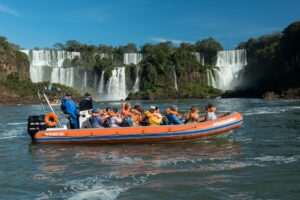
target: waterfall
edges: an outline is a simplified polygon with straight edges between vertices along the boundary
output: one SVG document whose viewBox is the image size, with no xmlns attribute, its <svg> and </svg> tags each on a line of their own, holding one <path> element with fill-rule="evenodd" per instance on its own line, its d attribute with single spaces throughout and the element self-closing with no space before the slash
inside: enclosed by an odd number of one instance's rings
<svg viewBox="0 0 300 200">
<path fill-rule="evenodd" d="M 215 78 L 213 77 L 215 77 L 214 73 L 215 75 L 215 70 L 213 69 L 207 69 L 207 77 L 208 85 L 213 87 L 216 88 L 217 88 L 216 81 L 215 83 Z"/>
<path fill-rule="evenodd" d="M 75 58 L 75 56 L 80 56 L 80 52 L 69 52 L 65 51 L 47 50 L 20 50 L 24 53 L 29 57 L 30 65 L 30 77 L 33 82 L 37 82 L 50 81 L 53 83 L 58 83 L 70 86 L 74 86 L 74 68 L 72 67 L 67 68 L 63 68 L 63 62 L 67 59 L 71 60 Z"/>
<path fill-rule="evenodd" d="M 178 91 L 177 78 L 175 66 L 173 66 L 174 82 L 174 86 L 177 91 Z"/>
<path fill-rule="evenodd" d="M 105 80 L 104 73 L 105 75 L 105 71 L 102 71 L 101 76 L 99 83 L 98 92 L 99 94 L 103 94 L 104 92 L 104 88 L 105 84 L 104 80 L 105 82 L 104 78 Z"/>
<path fill-rule="evenodd" d="M 87 72 L 85 69 L 84 74 L 83 87 L 83 89 L 87 89 Z"/>
<path fill-rule="evenodd" d="M 108 83 L 107 84 L 107 99 L 113 100 L 117 100 L 126 99 L 127 95 L 126 85 L 125 72 L 125 67 L 117 67 L 112 71 L 112 75 L 109 79 Z"/>
<path fill-rule="evenodd" d="M 113 54 L 109 53 L 95 53 L 94 56 L 99 55 L 100 57 L 100 59 L 105 58 L 109 59 L 113 59 Z"/>
<path fill-rule="evenodd" d="M 94 76 L 94 80 L 93 87 L 96 88 L 97 88 L 97 74 L 95 72 Z"/>
<path fill-rule="evenodd" d="M 131 64 L 135 64 L 136 65 L 140 63 L 142 59 L 142 54 L 140 53 L 125 53 L 124 55 L 123 64 L 127 65 Z"/>
<path fill-rule="evenodd" d="M 140 69 L 140 67 L 138 64 L 136 67 L 136 77 L 133 87 L 132 91 L 135 93 L 135 92 L 139 91 L 140 77 L 139 73 Z"/>
<path fill-rule="evenodd" d="M 201 64 L 203 67 L 205 63 L 204 62 L 204 54 L 201 52 L 193 52 L 192 54 L 194 55 L 199 63 L 201 63 Z"/>
<path fill-rule="evenodd" d="M 215 79 L 216 87 L 224 91 L 227 90 L 234 89 L 234 87 L 238 86 L 239 82 L 239 73 L 247 64 L 246 50 L 240 49 L 242 50 L 221 51 L 218 52 L 217 57 L 217 61 L 216 66 L 220 70 L 215 70 Z"/>
</svg>

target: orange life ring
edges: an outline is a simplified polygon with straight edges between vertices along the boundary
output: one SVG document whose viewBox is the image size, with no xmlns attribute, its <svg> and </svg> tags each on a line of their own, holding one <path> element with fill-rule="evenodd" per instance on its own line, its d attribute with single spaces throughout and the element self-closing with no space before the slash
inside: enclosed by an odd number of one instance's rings
<svg viewBox="0 0 300 200">
<path fill-rule="evenodd" d="M 56 126 L 58 122 L 59 118 L 58 117 L 55 113 L 51 112 L 49 114 L 48 112 L 45 116 L 45 122 L 47 126 L 52 127 Z"/>
</svg>

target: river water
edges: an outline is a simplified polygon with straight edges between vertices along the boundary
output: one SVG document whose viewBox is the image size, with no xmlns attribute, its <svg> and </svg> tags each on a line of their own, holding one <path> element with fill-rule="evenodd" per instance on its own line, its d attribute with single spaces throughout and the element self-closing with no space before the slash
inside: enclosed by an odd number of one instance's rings
<svg viewBox="0 0 300 200">
<path fill-rule="evenodd" d="M 192 142 L 133 145 L 45 145 L 32 144 L 26 129 L 28 116 L 41 113 L 40 105 L 1 106 L 0 112 L 0 199 L 103 199 L 107 200 L 118 199 L 232 199 L 300 199 L 300 101 L 294 100 L 281 100 L 271 101 L 256 99 L 222 99 L 209 101 L 217 106 L 218 112 L 231 111 L 240 111 L 244 117 L 244 125 L 240 128 L 225 134 Z M 180 111 L 185 111 L 192 105 L 200 107 L 201 111 L 208 100 L 187 100 L 177 101 L 137 101 L 132 103 L 141 105 L 145 108 L 151 105 L 158 105 L 163 110 L 169 105 L 177 105 Z M 104 102 L 97 103 L 96 107 L 119 107 L 119 102 Z"/>
</svg>

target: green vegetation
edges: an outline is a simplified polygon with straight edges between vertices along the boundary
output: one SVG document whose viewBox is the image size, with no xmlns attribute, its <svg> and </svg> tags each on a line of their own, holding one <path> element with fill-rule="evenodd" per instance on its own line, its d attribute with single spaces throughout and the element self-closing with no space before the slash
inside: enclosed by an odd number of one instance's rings
<svg viewBox="0 0 300 200">
<path fill-rule="evenodd" d="M 8 42 L 7 42 L 5 37 L 0 37 L 0 81 L 6 80 L 7 76 L 11 74 L 15 74 L 20 80 L 28 80 L 29 78 L 29 62 L 27 56 L 23 53 L 19 51 L 18 52 L 19 47 L 18 45 L 12 44 Z"/>
<path fill-rule="evenodd" d="M 216 61 L 216 56 L 218 51 L 223 49 L 220 43 L 211 38 L 203 40 L 194 44 L 182 43 L 178 48 L 171 42 L 165 42 L 154 45 L 152 44 L 146 44 L 142 46 L 140 51 L 143 55 L 143 60 L 140 64 L 141 69 L 140 73 L 141 77 L 140 88 L 140 92 L 134 94 L 130 94 L 129 98 L 134 99 L 153 99 L 178 98 L 195 98 L 211 96 L 217 96 L 221 95 L 221 91 L 207 86 L 206 73 L 206 69 L 211 68 Z M 55 44 L 55 48 L 59 50 L 76 51 L 81 53 L 81 57 L 75 61 L 79 64 L 74 65 L 75 60 L 69 61 L 65 61 L 64 66 L 87 66 L 86 68 L 95 72 L 100 79 L 101 72 L 105 70 L 105 82 L 107 82 L 114 68 L 122 65 L 124 53 L 136 53 L 138 52 L 135 44 L 131 43 L 125 46 L 113 47 L 102 45 L 97 46 L 82 44 L 74 40 L 70 40 L 63 44 Z M 136 75 L 136 66 L 132 64 L 126 67 L 127 88 L 132 88 Z M 201 65 L 193 54 L 198 51 L 202 52 L 207 60 L 209 61 L 205 67 Z M 178 91 L 174 87 L 174 69 L 177 77 Z"/>
<path fill-rule="evenodd" d="M 223 50 L 222 45 L 213 38 L 209 38 L 198 41 L 194 44 L 186 43 L 182 43 L 177 47 L 171 41 L 154 44 L 146 44 L 140 47 L 140 51 L 143 55 L 143 59 L 140 64 L 140 91 L 134 94 L 129 95 L 128 99 L 163 99 L 186 98 L 199 98 L 216 97 L 223 93 L 219 90 L 211 87 L 207 85 L 207 70 L 215 68 L 217 52 Z M 236 91 L 228 91 L 222 96 L 227 97 L 260 97 L 268 91 L 272 91 L 283 96 L 292 98 L 300 96 L 300 20 L 291 24 L 282 32 L 262 36 L 258 38 L 252 38 L 245 42 L 240 43 L 237 48 L 240 49 L 246 49 L 248 64 L 243 71 L 243 82 Z M 90 75 L 96 73 L 99 79 L 103 70 L 105 70 L 105 81 L 108 81 L 114 68 L 122 65 L 124 53 L 138 53 L 138 50 L 134 42 L 124 46 L 115 47 L 104 45 L 89 45 L 80 43 L 75 40 L 69 40 L 65 44 L 57 43 L 53 46 L 57 50 L 63 50 L 80 52 L 81 56 L 70 60 L 64 60 L 63 67 L 75 66 L 81 70 L 88 70 Z M 0 90 L 2 96 L 14 96 L 23 97 L 36 95 L 36 91 L 45 88 L 50 83 L 43 83 L 33 84 L 29 79 L 29 62 L 27 56 L 19 51 L 20 46 L 7 42 L 5 37 L 0 37 Z M 133 87 L 136 75 L 136 66 L 132 64 L 126 66 L 127 89 Z M 71 92 L 79 96 L 77 91 L 61 85 L 53 84 L 53 88 L 60 88 L 57 91 Z M 195 57 L 195 52 L 199 52 L 204 55 L 205 63 L 204 67 Z M 178 90 L 175 87 L 174 73 L 176 74 Z"/>
<path fill-rule="evenodd" d="M 199 42 L 198 41 L 196 46 L 191 44 L 183 43 L 178 47 L 176 47 L 170 42 L 160 43 L 156 45 L 146 44 L 141 48 L 144 58 L 140 65 L 142 70 L 141 75 L 140 92 L 134 94 L 130 94 L 129 99 L 161 99 L 184 98 L 198 98 L 215 97 L 221 95 L 221 91 L 213 88 L 207 85 L 206 73 L 206 69 L 210 67 L 210 63 L 203 67 L 196 59 L 196 57 L 192 54 L 195 53 L 197 47 L 201 50 L 200 46 L 209 43 L 213 43 L 213 47 L 210 47 L 211 53 L 207 53 L 207 58 L 210 58 L 212 63 L 215 62 L 216 56 L 218 49 L 222 49 L 221 45 L 214 40 L 210 38 Z M 178 92 L 175 88 L 174 70 L 177 78 Z"/>
<path fill-rule="evenodd" d="M 71 93 L 72 93 L 74 98 L 78 98 L 81 96 L 79 92 L 73 88 L 58 84 L 51 84 L 51 88 L 49 88 L 50 84 L 49 82 L 33 83 L 29 80 L 19 80 L 17 75 L 10 74 L 5 81 L 0 81 L 0 90 L 2 98 L 0 102 L 1 103 L 11 103 L 8 101 L 11 101 L 11 97 L 18 99 L 19 100 L 15 103 L 21 103 L 29 99 L 31 99 L 30 103 L 31 102 L 38 102 L 37 92 L 40 91 L 45 91 L 50 99 L 57 98 L 61 98 L 66 92 Z M 5 98 L 8 98 L 7 102 L 5 102 Z"/>
<path fill-rule="evenodd" d="M 271 35 L 265 35 L 255 39 L 250 39 L 246 42 L 240 43 L 238 48 L 242 48 L 247 50 L 248 65 L 244 68 L 243 83 L 237 91 L 232 92 L 227 96 L 243 96 L 241 97 L 253 96 L 260 97 L 268 91 L 273 91 L 278 94 L 285 96 L 286 93 L 290 98 L 293 90 L 295 98 L 300 96 L 299 90 L 300 86 L 300 20 L 291 24 L 281 33 L 275 33 Z"/>
</svg>

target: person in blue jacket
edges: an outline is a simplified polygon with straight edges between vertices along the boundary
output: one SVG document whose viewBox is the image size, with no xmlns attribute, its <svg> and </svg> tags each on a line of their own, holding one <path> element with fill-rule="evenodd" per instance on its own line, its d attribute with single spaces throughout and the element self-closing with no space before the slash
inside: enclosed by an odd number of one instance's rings
<svg viewBox="0 0 300 200">
<path fill-rule="evenodd" d="M 64 97 L 62 98 L 61 103 L 62 101 L 61 108 L 62 112 L 70 116 L 70 128 L 73 129 L 78 129 L 79 127 L 79 115 L 76 104 L 75 104 L 71 98 L 73 96 L 69 93 L 66 93 Z"/>
<path fill-rule="evenodd" d="M 179 119 L 179 116 L 181 115 L 179 115 L 175 106 L 171 106 L 167 109 L 167 113 L 166 116 L 169 122 L 169 124 L 174 125 L 183 124 L 184 122 L 184 121 Z"/>
</svg>

